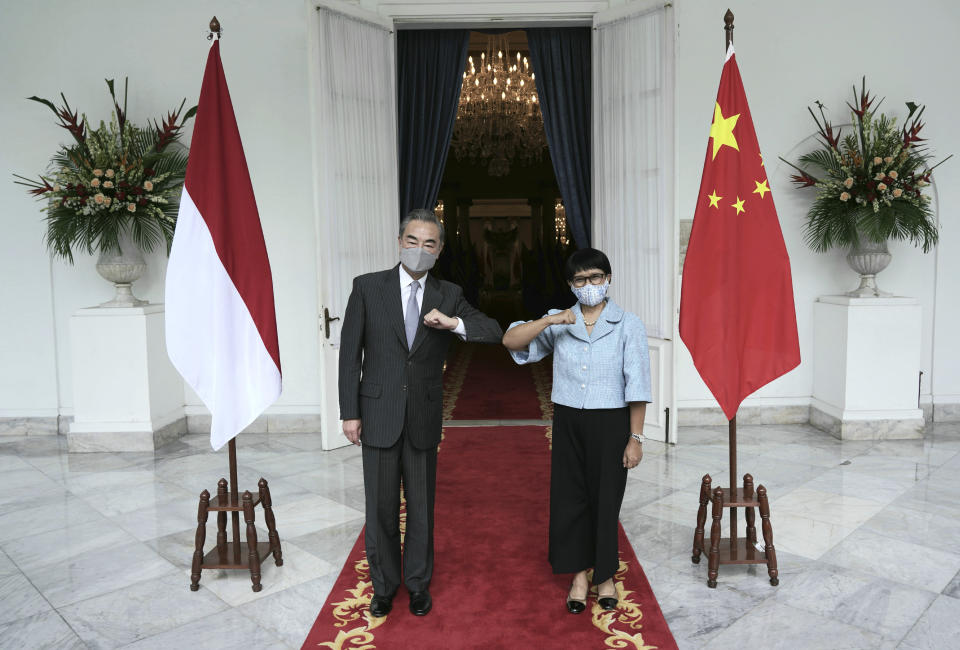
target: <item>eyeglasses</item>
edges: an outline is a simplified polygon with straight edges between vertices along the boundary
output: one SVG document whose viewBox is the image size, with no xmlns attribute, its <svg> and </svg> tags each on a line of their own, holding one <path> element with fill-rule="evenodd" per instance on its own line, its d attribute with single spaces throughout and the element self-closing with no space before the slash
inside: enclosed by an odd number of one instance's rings
<svg viewBox="0 0 960 650">
<path fill-rule="evenodd" d="M 588 276 L 578 276 L 573 278 L 572 283 L 575 287 L 584 287 L 588 280 L 592 285 L 601 285 L 607 277 L 607 274 L 599 273 Z"/>
</svg>

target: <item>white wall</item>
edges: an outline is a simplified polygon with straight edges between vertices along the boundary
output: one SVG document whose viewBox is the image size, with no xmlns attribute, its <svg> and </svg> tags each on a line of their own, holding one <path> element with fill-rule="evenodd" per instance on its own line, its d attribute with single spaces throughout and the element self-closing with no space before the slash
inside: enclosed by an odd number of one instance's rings
<svg viewBox="0 0 960 650">
<path fill-rule="evenodd" d="M 273 412 L 317 412 L 319 408 L 315 229 L 313 208 L 307 66 L 307 4 L 301 0 L 195 2 L 174 0 L 158 5 L 141 2 L 56 0 L 41 3 L 23 2 L 5 10 L 0 30 L 0 167 L 7 176 L 0 189 L 3 230 L 0 263 L 0 303 L 3 307 L 0 332 L 0 416 L 39 416 L 71 413 L 73 406 L 68 332 L 71 313 L 111 298 L 113 288 L 96 274 L 94 257 L 78 255 L 74 267 L 50 259 L 44 251 L 41 206 L 11 181 L 10 172 L 31 176 L 42 171 L 58 143 L 70 136 L 54 125 L 54 116 L 43 106 L 23 99 L 34 94 L 55 101 L 62 90 L 72 105 L 96 120 L 109 119 L 110 103 L 104 79 L 130 77 L 129 115 L 138 124 L 162 115 L 186 97 L 190 106 L 197 101 L 209 44 L 204 35 L 211 16 L 217 14 L 224 28 L 221 52 L 257 200 L 273 273 L 285 391 Z M 164 253 L 150 255 L 147 275 L 134 285 L 136 294 L 153 302 L 163 302 Z M 191 393 L 188 402 L 198 403 Z"/>
<path fill-rule="evenodd" d="M 0 170 L 31 175 L 41 171 L 57 145 L 67 137 L 44 106 L 23 100 L 32 94 L 54 99 L 62 89 L 72 104 L 98 120 L 107 117 L 110 106 L 103 77 L 131 77 L 130 116 L 139 123 L 173 107 L 183 97 L 196 102 L 207 51 L 206 24 L 215 13 L 224 26 L 222 54 L 272 261 L 285 391 L 273 412 L 312 413 L 319 409 L 316 258 L 312 194 L 307 59 L 308 3 L 304 0 L 171 1 L 158 5 L 117 0 L 51 0 L 41 3 L 20 2 L 4 11 L 0 34 Z M 793 189 L 778 155 L 792 159 L 809 147 L 813 126 L 805 107 L 820 98 L 830 108 L 837 123 L 847 122 L 842 109 L 853 84 L 864 73 L 875 93 L 888 97 L 883 107 L 893 111 L 910 99 L 928 104 L 926 134 L 939 153 L 960 152 L 960 130 L 953 125 L 953 108 L 960 104 L 960 88 L 941 72 L 960 59 L 956 30 L 960 23 L 960 5 L 952 0 L 929 0 L 915 16 L 904 16 L 902 5 L 891 0 L 780 2 L 744 0 L 735 6 L 738 58 L 793 266 L 802 357 L 801 367 L 763 389 L 746 404 L 806 402 L 812 392 L 812 316 L 815 297 L 852 289 L 856 279 L 838 252 L 816 256 L 802 243 L 801 221 L 812 192 Z M 0 417 L 70 414 L 72 405 L 68 324 L 74 310 L 108 300 L 112 289 L 94 272 L 94 258 L 80 254 L 74 267 L 50 261 L 43 248 L 40 206 L 17 186 L 5 181 L 0 187 L 3 233 L 0 238 Z M 960 342 L 953 333 L 960 311 L 954 279 L 960 277 L 960 234 L 955 215 L 960 198 L 960 157 L 937 171 L 942 243 L 938 251 L 925 256 L 911 247 L 893 246 L 894 263 L 878 277 L 882 289 L 920 298 L 923 305 L 923 392 L 938 402 L 960 402 Z M 723 57 L 722 3 L 705 0 L 675 0 L 678 30 L 679 218 L 692 218 Z M 479 10 L 490 3 L 362 1 L 356 3 L 389 16 L 392 10 L 420 21 L 432 11 Z M 612 3 L 539 0 L 500 4 L 514 16 L 563 11 L 569 19 Z M 678 406 L 711 406 L 714 402 L 679 345 Z M 148 274 L 134 286 L 140 297 L 162 302 L 163 254 L 152 255 Z M 899 17 L 917 24 L 901 27 Z"/>
<path fill-rule="evenodd" d="M 960 55 L 956 31 L 960 24 L 960 4 L 950 0 L 924 1 L 922 11 L 906 16 L 902 4 L 891 0 L 859 0 L 851 3 L 820 0 L 798 3 L 743 0 L 731 8 L 735 13 L 734 40 L 740 69 L 792 264 L 802 360 L 801 367 L 763 388 L 744 406 L 804 402 L 812 394 L 813 301 L 820 295 L 841 293 L 856 286 L 856 275 L 847 267 L 841 251 L 815 255 L 803 242 L 801 224 L 814 192 L 794 188 L 788 181 L 790 169 L 778 160 L 778 155 L 793 161 L 812 147 L 815 127 L 805 107 L 820 99 L 828 108 L 836 125 L 850 122 L 845 102 L 853 99 L 851 86 L 865 74 L 871 91 L 886 99 L 882 109 L 905 117 L 903 103 L 911 100 L 927 104 L 925 135 L 939 154 L 960 153 L 960 129 L 956 128 L 953 108 L 960 103 L 960 87 L 942 74 Z M 918 297 L 923 305 L 922 393 L 936 402 L 960 401 L 960 348 L 951 326 L 960 316 L 960 301 L 950 279 L 960 277 L 960 231 L 956 224 L 956 206 L 960 200 L 960 162 L 955 158 L 935 172 L 942 226 L 940 249 L 927 255 L 907 245 L 892 245 L 893 262 L 878 278 L 879 287 L 899 295 Z M 677 82 L 679 113 L 680 219 L 692 219 L 723 58 L 723 16 L 728 4 L 704 0 L 675 1 L 678 30 Z M 685 348 L 680 346 L 678 377 L 678 406 L 713 406 L 715 402 L 697 374 Z"/>
</svg>

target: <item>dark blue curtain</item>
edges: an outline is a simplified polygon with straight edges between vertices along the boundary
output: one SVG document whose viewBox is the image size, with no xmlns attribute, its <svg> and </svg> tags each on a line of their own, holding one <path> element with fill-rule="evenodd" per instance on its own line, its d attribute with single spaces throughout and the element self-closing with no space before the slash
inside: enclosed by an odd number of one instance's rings
<svg viewBox="0 0 960 650">
<path fill-rule="evenodd" d="M 564 202 L 569 229 L 577 246 L 581 248 L 590 246 L 591 215 L 591 31 L 589 27 L 578 28 L 539 28 L 526 30 L 551 159 L 557 180 Z"/>
<path fill-rule="evenodd" d="M 469 30 L 402 30 L 397 32 L 399 203 L 400 219 L 414 208 L 433 209 L 439 191 L 456 115 L 469 39 Z"/>
</svg>

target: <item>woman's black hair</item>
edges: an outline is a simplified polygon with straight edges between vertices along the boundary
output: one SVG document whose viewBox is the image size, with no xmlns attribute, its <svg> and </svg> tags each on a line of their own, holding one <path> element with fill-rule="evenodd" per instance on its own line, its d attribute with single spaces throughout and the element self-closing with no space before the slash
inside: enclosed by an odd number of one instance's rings
<svg viewBox="0 0 960 650">
<path fill-rule="evenodd" d="M 610 263 L 607 257 L 602 251 L 592 248 L 584 248 L 573 252 L 568 258 L 565 265 L 565 275 L 567 282 L 572 282 L 574 275 L 578 272 L 593 269 L 598 269 L 609 275 L 612 273 Z"/>
</svg>

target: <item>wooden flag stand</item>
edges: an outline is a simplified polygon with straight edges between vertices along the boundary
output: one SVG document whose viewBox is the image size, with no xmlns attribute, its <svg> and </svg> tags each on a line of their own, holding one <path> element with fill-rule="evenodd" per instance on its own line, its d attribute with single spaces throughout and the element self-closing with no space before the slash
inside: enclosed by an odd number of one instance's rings
<svg viewBox="0 0 960 650">
<path fill-rule="evenodd" d="M 763 484 L 754 489 L 754 480 L 751 474 L 744 474 L 742 488 L 735 487 L 737 479 L 736 434 L 736 415 L 729 422 L 729 463 L 730 488 L 726 490 L 720 487 L 712 488 L 712 480 L 709 474 L 703 476 L 700 493 L 700 503 L 693 543 L 692 562 L 699 564 L 701 553 L 708 552 L 708 587 L 715 588 L 720 564 L 766 564 L 771 585 L 776 586 L 779 581 L 767 493 Z M 724 16 L 725 53 L 733 40 L 734 14 L 728 9 Z M 712 502 L 712 521 L 709 552 L 704 548 L 704 531 L 708 502 Z M 737 520 L 738 507 L 744 508 L 747 527 L 745 539 L 738 539 Z M 730 508 L 730 537 L 721 539 L 721 521 L 724 508 Z M 761 549 L 758 544 L 755 523 L 755 508 L 760 510 L 764 545 Z"/>
<path fill-rule="evenodd" d="M 228 442 L 230 483 L 224 477 L 218 481 L 217 494 L 212 500 L 209 492 L 205 489 L 200 495 L 190 586 L 191 591 L 198 591 L 202 569 L 219 569 L 250 570 L 253 592 L 262 591 L 260 564 L 269 554 L 273 554 L 276 566 L 283 566 L 281 545 L 272 508 L 272 502 L 267 481 L 262 476 L 258 482 L 258 492 L 256 496 L 245 490 L 241 498 L 238 491 L 236 442 L 234 437 Z M 206 535 L 206 525 L 210 511 L 217 512 L 217 546 L 204 555 L 203 548 Z M 255 524 L 255 508 L 259 503 L 263 508 L 265 521 L 268 529 L 268 542 L 258 542 Z M 246 527 L 246 542 L 241 541 L 239 515 L 242 510 Z M 227 512 L 231 512 L 233 542 L 227 542 Z M 215 16 L 210 23 L 211 38 L 222 31 Z"/>
</svg>

